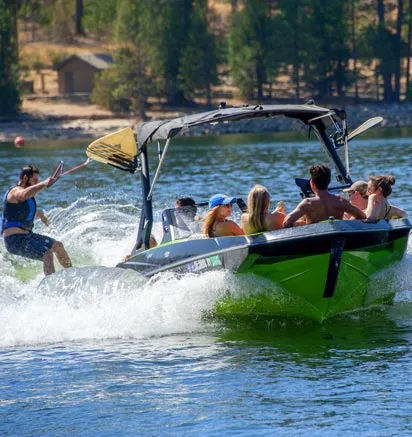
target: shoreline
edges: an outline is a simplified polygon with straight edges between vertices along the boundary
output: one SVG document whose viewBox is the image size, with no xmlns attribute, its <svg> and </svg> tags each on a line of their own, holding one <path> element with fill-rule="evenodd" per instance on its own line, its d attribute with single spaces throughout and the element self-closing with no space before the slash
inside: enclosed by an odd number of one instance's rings
<svg viewBox="0 0 412 437">
<path fill-rule="evenodd" d="M 0 121 L 0 142 L 13 142 L 15 137 L 22 136 L 26 141 L 57 140 L 96 139 L 108 134 L 126 127 L 136 128 L 140 122 L 137 118 L 99 115 L 91 115 L 87 117 L 65 116 L 54 116 L 50 117 L 26 114 L 22 114 L 17 120 Z M 381 116 L 385 119 L 378 128 L 412 128 L 412 103 L 391 104 L 372 103 L 356 105 L 346 105 L 342 107 L 347 113 L 349 132 L 370 118 L 376 116 Z M 217 126 L 204 126 L 191 130 L 191 136 L 214 135 L 269 132 L 297 132 L 306 130 L 306 126 L 300 121 L 283 117 L 269 119 L 264 122 L 256 120 L 247 120 L 234 123 L 221 124 Z M 169 118 L 166 113 L 164 117 L 156 117 L 156 119 Z M 328 107 L 337 105 L 324 105 Z"/>
</svg>

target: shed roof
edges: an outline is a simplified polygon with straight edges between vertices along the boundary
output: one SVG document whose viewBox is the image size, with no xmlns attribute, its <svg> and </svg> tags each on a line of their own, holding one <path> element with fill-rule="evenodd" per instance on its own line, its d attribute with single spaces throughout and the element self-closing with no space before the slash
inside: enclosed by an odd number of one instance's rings
<svg viewBox="0 0 412 437">
<path fill-rule="evenodd" d="M 100 53 L 78 53 L 67 58 L 59 65 L 57 69 L 59 70 L 72 60 L 79 59 L 87 63 L 98 70 L 103 70 L 111 66 L 113 62 L 113 58 L 110 54 Z"/>
</svg>

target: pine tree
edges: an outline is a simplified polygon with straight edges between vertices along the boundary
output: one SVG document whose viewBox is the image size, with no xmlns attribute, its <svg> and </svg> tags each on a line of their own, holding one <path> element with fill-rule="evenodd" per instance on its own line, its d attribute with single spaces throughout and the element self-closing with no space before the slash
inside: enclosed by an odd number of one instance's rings
<svg viewBox="0 0 412 437">
<path fill-rule="evenodd" d="M 146 118 L 145 110 L 149 95 L 153 95 L 156 89 L 151 70 L 153 49 L 149 43 L 150 39 L 143 38 L 146 23 L 151 11 L 150 6 L 144 0 L 140 2 L 135 0 L 120 0 L 117 19 L 114 28 L 114 32 L 119 48 L 116 52 L 114 66 L 103 72 L 96 81 L 92 97 L 93 101 L 114 111 L 132 111 L 138 113 L 142 120 Z"/>
<path fill-rule="evenodd" d="M 16 115 L 19 112 L 21 103 L 20 97 L 19 80 L 18 42 L 17 23 L 17 18 L 18 6 L 16 0 L 0 0 L 0 103 L 0 116 Z"/>
<path fill-rule="evenodd" d="M 312 55 L 305 69 L 304 77 L 307 83 L 317 97 L 322 98 L 328 97 L 336 94 L 341 97 L 345 94 L 346 86 L 350 84 L 351 80 L 351 75 L 349 74 L 348 67 L 350 56 L 350 50 L 349 46 L 350 40 L 350 4 L 337 0 L 329 0 L 326 3 L 321 0 L 308 0 L 308 13 L 311 32 L 306 36 L 308 45 L 312 47 Z"/>
<path fill-rule="evenodd" d="M 187 103 L 182 90 L 179 85 L 179 72 L 182 54 L 187 43 L 187 29 L 189 29 L 193 0 L 157 0 L 152 3 L 154 7 L 153 14 L 157 16 L 153 21 L 154 25 L 152 30 L 156 29 L 157 37 L 152 38 L 156 45 L 156 68 L 161 80 L 163 89 L 169 104 L 176 105 L 184 105 Z M 159 10 L 163 11 L 159 15 Z"/>
<path fill-rule="evenodd" d="M 375 69 L 375 73 L 378 80 L 381 78 L 383 82 L 383 100 L 387 102 L 400 101 L 400 92 L 401 60 L 403 44 L 402 33 L 402 27 L 404 16 L 404 5 L 402 0 L 377 0 L 368 4 L 369 22 L 364 32 L 362 45 L 364 56 L 377 61 Z M 376 17 L 377 24 L 376 25 L 370 20 L 370 16 Z M 378 91 L 380 84 L 378 83 Z"/>
<path fill-rule="evenodd" d="M 295 95 L 296 99 L 300 99 L 303 86 L 302 79 L 302 74 L 304 70 L 304 66 L 310 63 L 312 47 L 308 43 L 310 40 L 310 26 L 308 16 L 306 12 L 307 5 L 305 0 L 279 0 L 281 13 L 278 25 L 278 48 L 277 52 L 286 71 L 288 71 L 288 68 L 291 64 L 292 70 L 291 78 L 295 88 Z"/>
<path fill-rule="evenodd" d="M 197 2 L 194 6 L 190 19 L 190 24 L 188 32 L 187 43 L 183 50 L 180 62 L 178 80 L 179 78 L 179 86 L 182 90 L 186 99 L 191 99 L 196 96 L 196 91 L 199 90 L 206 95 L 207 104 L 211 106 L 211 85 L 217 83 L 217 52 L 215 38 L 208 30 L 207 21 L 207 5 L 202 5 Z"/>
<path fill-rule="evenodd" d="M 255 88 L 257 91 L 257 99 L 263 100 L 263 87 L 267 80 L 268 70 L 273 66 L 271 62 L 271 55 L 275 49 L 271 47 L 273 26 L 268 10 L 268 4 L 260 0 L 249 0 L 244 2 L 243 7 L 233 11 L 229 39 L 229 62 L 234 83 L 238 86 L 242 95 L 249 99 L 255 98 Z"/>
<path fill-rule="evenodd" d="M 121 0 L 87 0 L 84 4 L 84 10 L 82 22 L 84 29 L 84 31 L 95 36 L 109 40 L 113 35 L 113 31 L 116 25 L 118 12 L 121 7 Z"/>
</svg>

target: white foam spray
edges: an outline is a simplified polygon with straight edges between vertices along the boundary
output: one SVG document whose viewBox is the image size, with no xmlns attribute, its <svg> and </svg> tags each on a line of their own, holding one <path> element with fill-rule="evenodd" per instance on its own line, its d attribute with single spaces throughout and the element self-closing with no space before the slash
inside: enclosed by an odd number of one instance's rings
<svg viewBox="0 0 412 437">
<path fill-rule="evenodd" d="M 0 345 L 4 346 L 62 342 L 82 339 L 143 338 L 203 330 L 202 315 L 209 311 L 224 291 L 227 281 L 226 272 L 209 272 L 198 276 L 190 275 L 178 277 L 169 273 L 160 275 L 150 281 L 130 270 L 102 267 L 89 267 L 64 270 L 44 279 L 36 289 L 29 289 L 12 299 L 2 299 L 0 313 Z"/>
<path fill-rule="evenodd" d="M 47 229 L 37 222 L 35 230 L 59 239 L 64 243 L 73 260 L 75 268 L 61 271 L 43 280 L 42 263 L 10 255 L 0 243 L 0 346 L 11 346 L 72 341 L 82 339 L 141 338 L 191 332 L 207 329 L 203 317 L 229 289 L 232 294 L 243 296 L 247 293 L 263 292 L 272 286 L 264 280 L 253 277 L 234 277 L 226 272 L 209 272 L 199 275 L 176 276 L 171 273 L 164 273 L 147 280 L 133 271 L 118 269 L 114 267 L 133 247 L 136 232 L 138 211 L 134 205 L 106 199 L 82 198 L 65 208 L 55 208 L 47 213 L 52 225 Z M 390 268 L 396 281 L 397 301 L 412 302 L 412 239 L 411 238 L 403 261 Z M 160 223 L 154 230 L 156 237 L 160 236 Z"/>
</svg>

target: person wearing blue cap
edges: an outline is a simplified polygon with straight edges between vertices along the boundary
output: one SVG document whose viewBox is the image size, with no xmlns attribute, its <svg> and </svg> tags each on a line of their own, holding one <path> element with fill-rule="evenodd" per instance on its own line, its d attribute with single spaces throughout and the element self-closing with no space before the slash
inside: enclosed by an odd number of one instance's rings
<svg viewBox="0 0 412 437">
<path fill-rule="evenodd" d="M 209 211 L 204 218 L 204 231 L 205 235 L 211 238 L 226 236 L 244 235 L 243 231 L 234 221 L 226 219 L 232 214 L 232 205 L 238 200 L 234 197 L 229 197 L 223 194 L 216 194 L 209 199 Z"/>
</svg>

